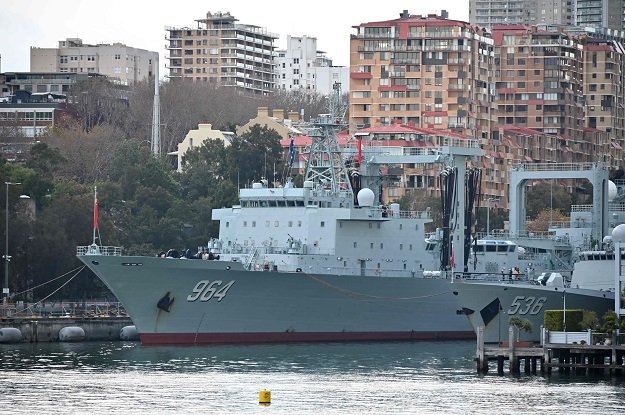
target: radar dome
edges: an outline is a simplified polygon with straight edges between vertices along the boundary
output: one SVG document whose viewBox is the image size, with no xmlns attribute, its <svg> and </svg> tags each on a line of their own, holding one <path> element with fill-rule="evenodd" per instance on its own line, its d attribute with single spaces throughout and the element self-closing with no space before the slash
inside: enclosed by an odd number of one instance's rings
<svg viewBox="0 0 625 415">
<path fill-rule="evenodd" d="M 619 225 L 613 229 L 612 234 L 612 238 L 614 242 L 625 242 L 625 224 L 621 224 Z"/>
<path fill-rule="evenodd" d="M 608 235 L 604 236 L 604 237 L 602 241 L 604 244 L 608 244 L 608 243 L 612 242 L 612 237 L 611 235 Z"/>
<path fill-rule="evenodd" d="M 368 188 L 362 188 L 358 193 L 357 197 L 359 206 L 373 206 L 374 196 L 374 194 L 372 190 Z"/>
<path fill-rule="evenodd" d="M 617 188 L 615 183 L 611 181 L 608 181 L 608 197 L 609 201 L 611 201 L 616 197 L 618 193 Z"/>
</svg>

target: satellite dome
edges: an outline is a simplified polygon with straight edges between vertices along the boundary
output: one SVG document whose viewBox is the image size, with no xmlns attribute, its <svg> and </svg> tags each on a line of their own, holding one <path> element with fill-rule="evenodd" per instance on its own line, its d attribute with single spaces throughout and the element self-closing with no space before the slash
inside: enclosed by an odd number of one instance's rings
<svg viewBox="0 0 625 415">
<path fill-rule="evenodd" d="M 617 196 L 618 192 L 617 188 L 615 183 L 611 181 L 608 181 L 608 200 L 611 201 Z"/>
<path fill-rule="evenodd" d="M 372 190 L 368 188 L 362 188 L 358 193 L 357 197 L 359 206 L 373 206 L 374 196 L 374 194 Z"/>
<path fill-rule="evenodd" d="M 608 244 L 608 243 L 612 242 L 612 237 L 611 235 L 608 235 L 604 236 L 604 237 L 602 241 L 604 244 Z"/>
<path fill-rule="evenodd" d="M 625 242 L 625 224 L 621 224 L 619 225 L 613 229 L 612 234 L 612 238 L 614 242 Z"/>
</svg>

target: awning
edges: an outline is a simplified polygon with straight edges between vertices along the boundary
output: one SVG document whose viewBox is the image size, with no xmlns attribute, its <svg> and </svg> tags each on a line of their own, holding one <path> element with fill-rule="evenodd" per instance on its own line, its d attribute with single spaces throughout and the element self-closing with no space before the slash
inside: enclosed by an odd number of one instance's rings
<svg viewBox="0 0 625 415">
<path fill-rule="evenodd" d="M 524 156 L 524 159 L 529 162 L 533 162 L 533 159 L 532 158 L 528 156 Z"/>
</svg>

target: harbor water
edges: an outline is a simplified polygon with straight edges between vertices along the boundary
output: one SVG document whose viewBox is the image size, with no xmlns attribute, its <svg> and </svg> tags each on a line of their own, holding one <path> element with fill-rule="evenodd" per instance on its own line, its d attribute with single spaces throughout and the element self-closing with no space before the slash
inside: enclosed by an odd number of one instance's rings
<svg viewBox="0 0 625 415">
<path fill-rule="evenodd" d="M 15 344 L 0 344 L 0 413 L 108 413 L 218 413 L 301 414 L 338 413 L 492 414 L 569 414 L 620 413 L 625 406 L 625 382 L 555 373 L 549 377 L 523 375 L 517 376 L 477 375 L 474 359 L 475 341 L 456 342 L 426 342 L 291 344 L 268 345 L 181 347 L 146 347 L 137 342 L 110 342 Z M 271 406 L 258 406 L 259 390 L 271 390 Z"/>
</svg>

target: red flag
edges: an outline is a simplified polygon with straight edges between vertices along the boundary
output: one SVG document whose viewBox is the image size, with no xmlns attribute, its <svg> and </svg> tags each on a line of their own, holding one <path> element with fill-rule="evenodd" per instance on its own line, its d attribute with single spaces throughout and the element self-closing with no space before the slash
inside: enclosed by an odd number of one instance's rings
<svg viewBox="0 0 625 415">
<path fill-rule="evenodd" d="M 93 222 L 93 226 L 94 232 L 98 227 L 99 211 L 98 202 L 97 198 L 95 198 L 94 203 L 94 211 Z"/>
<path fill-rule="evenodd" d="M 455 266 L 454 251 L 452 246 L 451 252 L 450 263 L 452 270 Z"/>
</svg>

